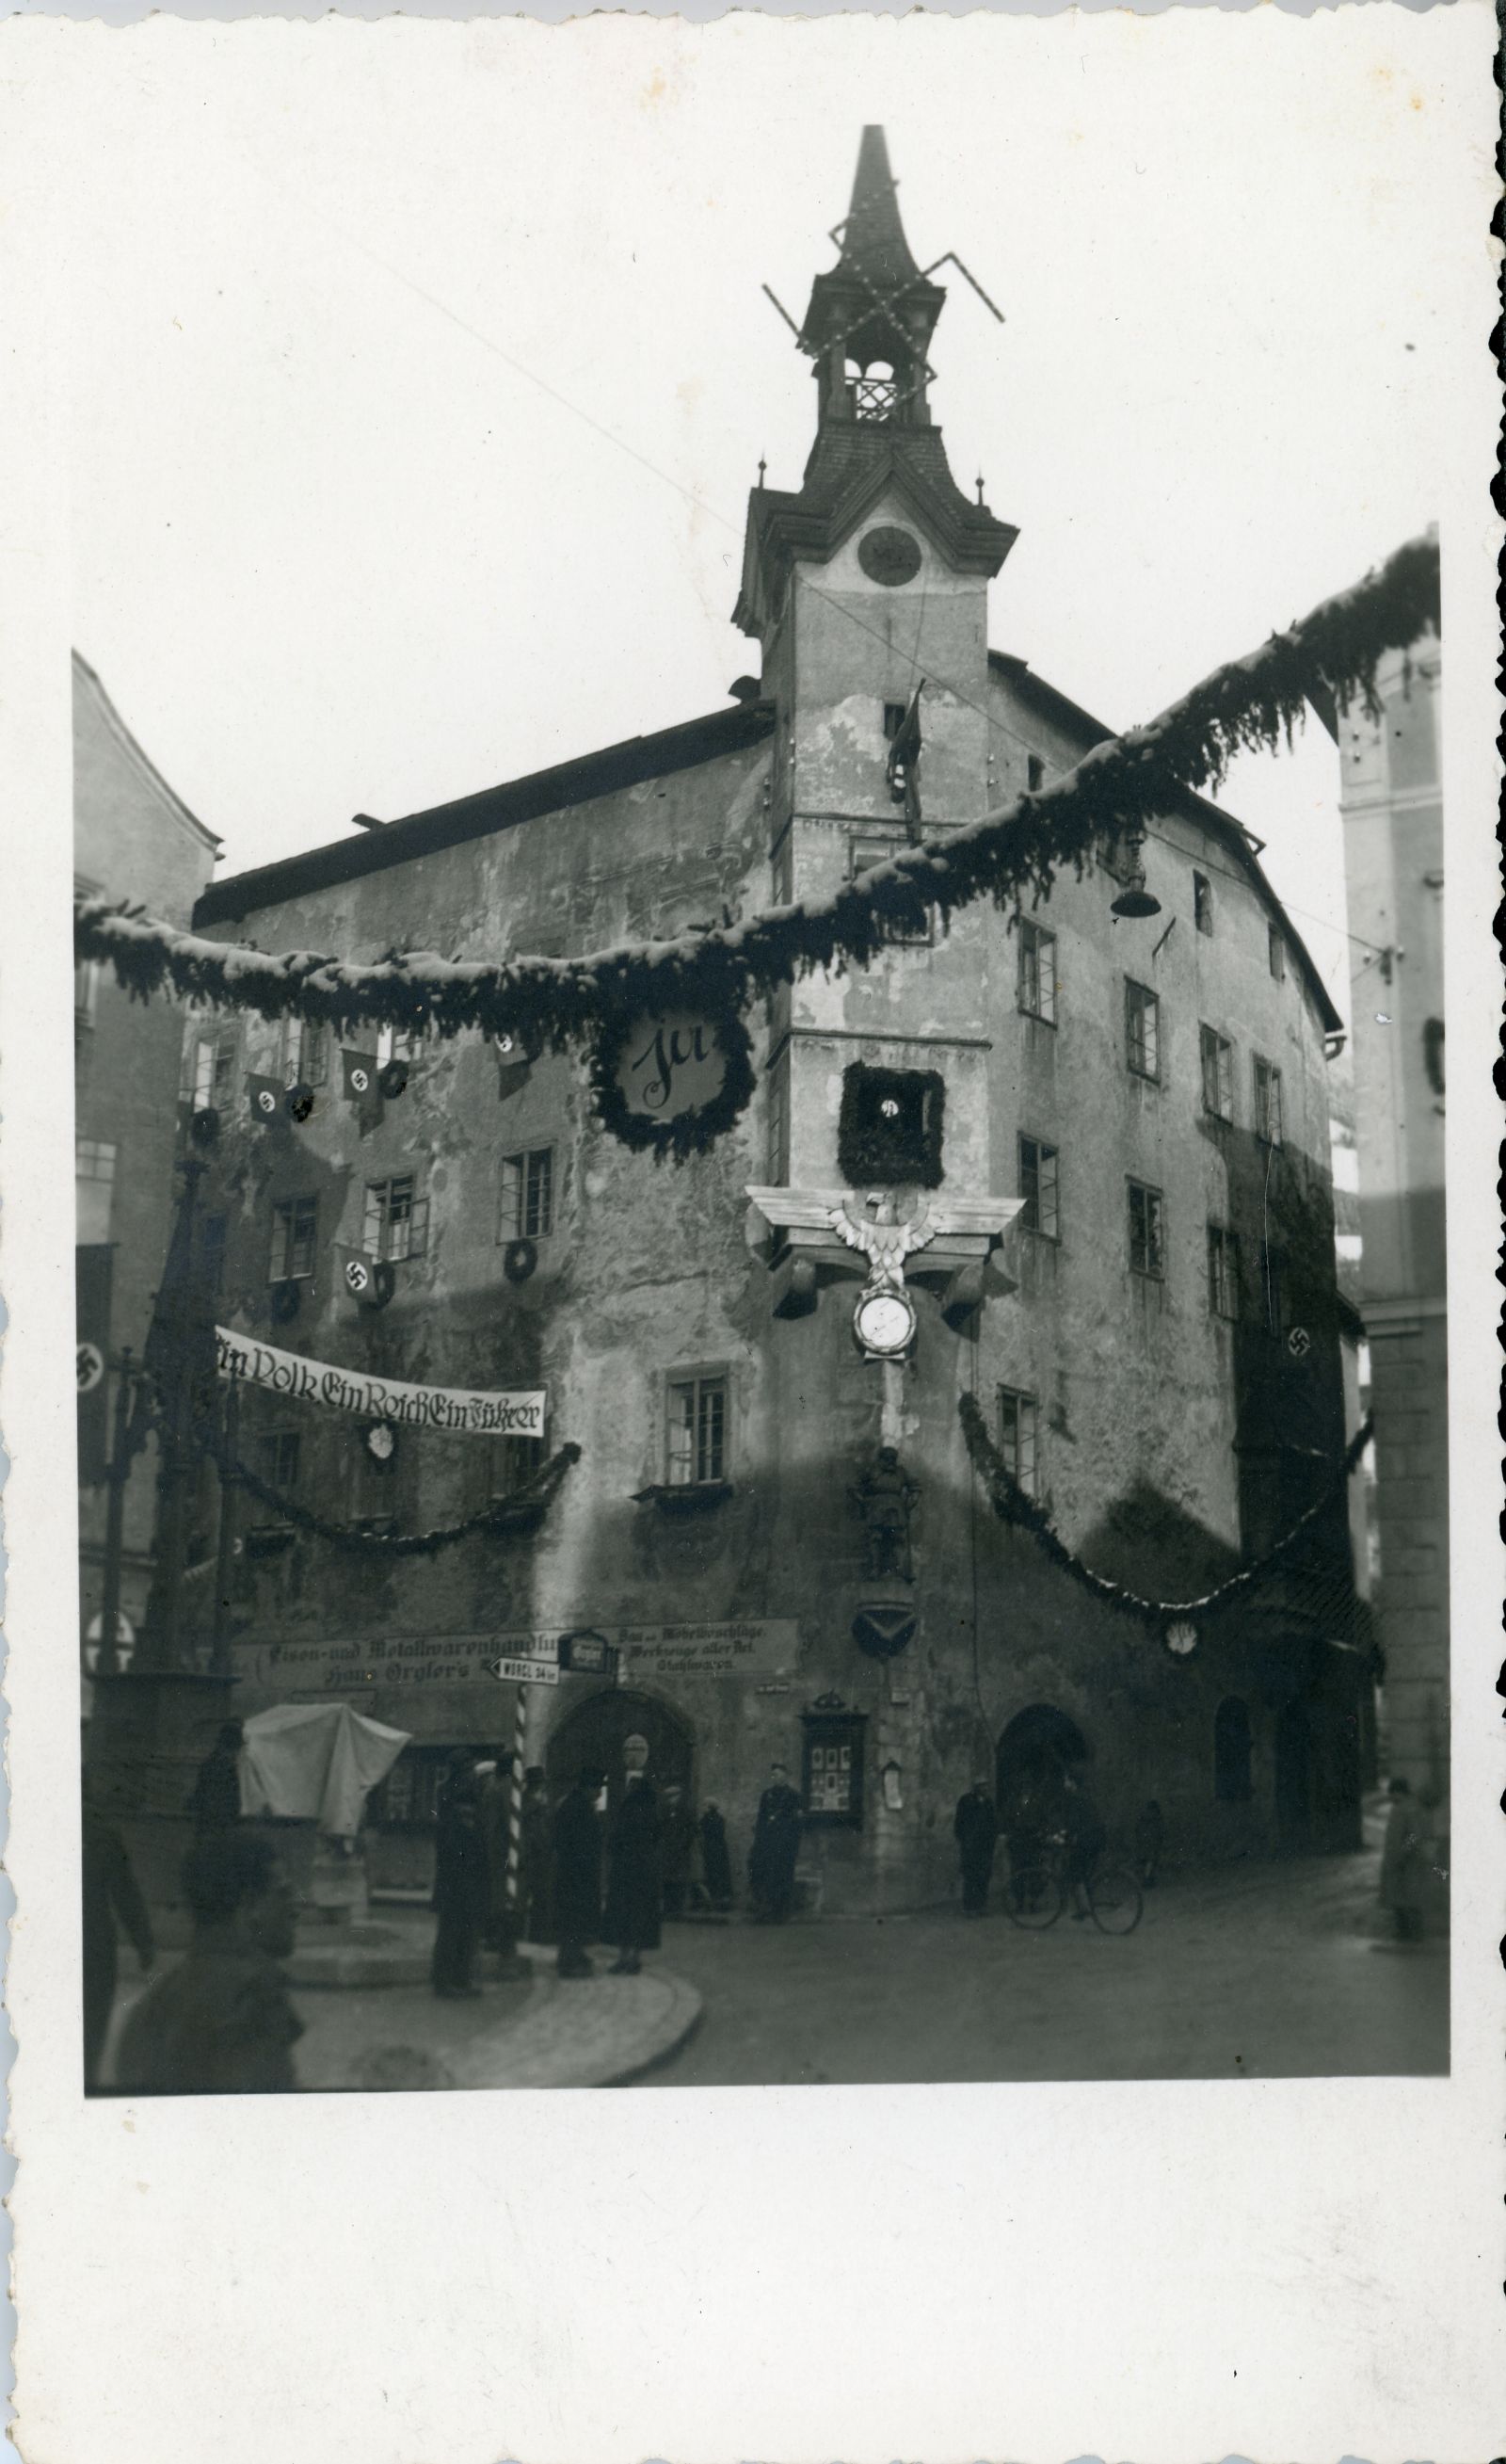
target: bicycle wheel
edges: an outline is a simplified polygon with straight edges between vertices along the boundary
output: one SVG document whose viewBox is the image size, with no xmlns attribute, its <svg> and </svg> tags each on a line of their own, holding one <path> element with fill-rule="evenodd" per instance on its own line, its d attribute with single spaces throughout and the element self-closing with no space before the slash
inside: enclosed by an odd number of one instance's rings
<svg viewBox="0 0 1506 2464">
<path fill-rule="evenodd" d="M 1126 1868 L 1108 1867 L 1094 1875 L 1088 1886 L 1089 1906 L 1094 1924 L 1102 1933 L 1125 1936 L 1134 1930 L 1141 1919 L 1144 1903 L 1140 1883 Z"/>
<path fill-rule="evenodd" d="M 1064 1892 L 1059 1876 L 1049 1867 L 1030 1867 L 1007 1879 L 1003 1892 L 1004 1910 L 1014 1925 L 1024 1929 L 1044 1930 L 1053 1925 L 1060 1915 L 1064 1903 Z"/>
</svg>

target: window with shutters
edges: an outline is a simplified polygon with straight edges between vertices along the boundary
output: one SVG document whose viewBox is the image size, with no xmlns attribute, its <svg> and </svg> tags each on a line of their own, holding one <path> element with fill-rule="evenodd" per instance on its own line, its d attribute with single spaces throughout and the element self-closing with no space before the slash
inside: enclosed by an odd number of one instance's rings
<svg viewBox="0 0 1506 2464">
<path fill-rule="evenodd" d="M 1046 1023 L 1057 1023 L 1057 935 L 1028 920 L 1022 920 L 1018 927 L 1017 1009 Z"/>
<path fill-rule="evenodd" d="M 1126 1062 L 1131 1073 L 1152 1080 L 1159 1080 L 1161 1073 L 1161 1045 L 1159 1021 L 1159 998 L 1154 991 L 1131 979 L 1125 979 L 1125 997 Z"/>
<path fill-rule="evenodd" d="M 1199 1028 L 1203 1109 L 1209 1115 L 1232 1122 L 1233 1096 L 1233 1045 L 1230 1040 L 1206 1023 Z"/>
<path fill-rule="evenodd" d="M 1039 1497 L 1038 1403 L 1036 1396 L 1001 1386 L 998 1395 L 999 1452 L 1006 1469 L 1028 1497 Z"/>
<path fill-rule="evenodd" d="M 423 1254 L 426 1240 L 427 1199 L 418 1193 L 414 1177 L 408 1174 L 366 1184 L 361 1245 L 368 1256 L 396 1263 Z"/>
<path fill-rule="evenodd" d="M 276 1202 L 273 1209 L 273 1228 L 268 1280 L 273 1282 L 310 1277 L 314 1274 L 317 1233 L 317 1197 L 306 1196 Z"/>
<path fill-rule="evenodd" d="M 1128 1185 L 1129 1265 L 1134 1273 L 1152 1280 L 1163 1280 L 1165 1275 L 1164 1214 L 1162 1194 L 1152 1187 L 1131 1180 Z"/>
<path fill-rule="evenodd" d="M 555 1168 L 553 1147 L 545 1147 L 504 1156 L 501 1171 L 498 1239 L 504 1243 L 522 1238 L 539 1241 L 553 1232 Z"/>
<path fill-rule="evenodd" d="M 1254 1061 L 1255 1130 L 1257 1138 L 1270 1146 L 1280 1146 L 1282 1139 L 1281 1077 L 1280 1069 L 1257 1055 Z"/>
<path fill-rule="evenodd" d="M 1023 1133 L 1018 1140 L 1019 1171 L 1019 1190 L 1024 1202 L 1019 1219 L 1022 1227 L 1053 1242 L 1059 1238 L 1059 1152 L 1055 1147 Z"/>
<path fill-rule="evenodd" d="M 722 1482 L 729 1476 L 728 1383 L 725 1373 L 672 1377 L 667 1384 L 666 1398 L 666 1485 L 672 1487 L 686 1487 Z"/>
</svg>

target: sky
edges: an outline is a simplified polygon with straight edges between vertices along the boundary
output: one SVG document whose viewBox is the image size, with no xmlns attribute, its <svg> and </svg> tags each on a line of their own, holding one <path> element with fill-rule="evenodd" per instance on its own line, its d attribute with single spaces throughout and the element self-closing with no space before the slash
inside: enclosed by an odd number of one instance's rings
<svg viewBox="0 0 1506 2464">
<path fill-rule="evenodd" d="M 798 319 L 846 203 L 862 122 L 884 122 L 908 235 L 922 264 L 954 249 L 1005 314 L 1000 325 L 950 268 L 931 399 L 958 478 L 1022 534 L 992 594 L 990 637 L 1115 726 L 1148 717 L 1208 671 L 1353 580 L 1437 513 L 1431 467 L 1451 305 L 1445 236 L 1458 209 L 1444 88 L 1418 72 L 1417 19 L 1405 64 L 1346 83 L 1344 11 L 1285 42 L 1264 15 L 1180 46 L 1175 77 L 1152 20 L 1034 21 L 785 24 L 405 27 L 210 28 L 169 63 L 142 27 L 105 87 L 80 54 L 78 99 L 91 133 L 73 163 L 68 336 L 74 637 L 150 757 L 241 869 L 342 835 L 357 811 L 389 819 L 719 707 L 758 652 L 731 625 L 747 493 L 765 455 L 771 485 L 797 486 L 814 427 L 815 384 L 763 285 Z M 1347 997 L 1334 747 L 1314 724 L 1294 758 L 1242 761 L 1225 799 L 1269 844 L 1266 861 L 1342 1009 Z"/>
</svg>

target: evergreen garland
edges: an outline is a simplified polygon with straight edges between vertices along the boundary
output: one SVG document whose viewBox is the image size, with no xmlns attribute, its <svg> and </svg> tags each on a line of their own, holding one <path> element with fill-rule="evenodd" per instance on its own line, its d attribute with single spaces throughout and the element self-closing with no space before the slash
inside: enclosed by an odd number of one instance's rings
<svg viewBox="0 0 1506 2464">
<path fill-rule="evenodd" d="M 1045 895 L 1064 865 L 1082 874 L 1096 850 L 1110 852 L 1178 792 L 1217 785 L 1237 752 L 1290 742 L 1312 695 L 1372 702 L 1376 665 L 1386 649 L 1407 648 L 1439 620 L 1438 543 L 1426 537 L 1404 543 L 1381 568 L 1246 656 L 1225 664 L 1150 723 L 1093 748 L 1072 771 L 953 833 L 946 845 L 906 847 L 829 896 L 769 910 L 743 922 L 687 930 L 672 939 L 610 948 L 571 959 L 523 956 L 495 964 L 397 950 L 372 965 L 352 964 L 308 950 L 274 956 L 172 930 L 130 904 L 96 895 L 75 901 L 76 955 L 109 964 L 128 991 L 143 1000 L 165 990 L 190 1001 L 325 1022 L 341 1032 L 376 1023 L 450 1037 L 470 1027 L 557 1050 L 595 1042 L 612 1017 L 689 1009 L 720 1018 L 745 1009 L 755 996 L 816 969 L 867 964 L 898 935 L 912 935 L 987 894 L 998 905 Z"/>
<path fill-rule="evenodd" d="M 461 1523 L 414 1534 L 388 1533 L 330 1522 L 282 1493 L 219 1446 L 213 1448 L 222 1478 L 240 1485 L 300 1530 L 343 1550 L 390 1556 L 431 1556 L 449 1546 L 484 1530 L 497 1536 L 531 1527 L 547 1509 L 569 1469 L 580 1459 L 581 1447 L 572 1441 L 563 1445 L 523 1486 L 507 1498 L 493 1500 Z"/>
<path fill-rule="evenodd" d="M 1295 1524 L 1260 1557 L 1202 1596 L 1179 1601 L 1152 1600 L 1093 1572 L 1060 1538 L 1044 1509 L 1020 1487 L 993 1442 L 974 1396 L 963 1394 L 957 1409 L 971 1461 L 989 1489 L 991 1502 L 1000 1522 L 1025 1529 L 1047 1558 L 1095 1599 L 1135 1616 L 1163 1637 L 1174 1622 L 1210 1615 L 1253 1590 L 1302 1547 L 1319 1520 L 1349 1480 L 1373 1434 L 1373 1419 L 1368 1416 L 1348 1444 L 1339 1465 L 1312 1504 Z"/>
</svg>

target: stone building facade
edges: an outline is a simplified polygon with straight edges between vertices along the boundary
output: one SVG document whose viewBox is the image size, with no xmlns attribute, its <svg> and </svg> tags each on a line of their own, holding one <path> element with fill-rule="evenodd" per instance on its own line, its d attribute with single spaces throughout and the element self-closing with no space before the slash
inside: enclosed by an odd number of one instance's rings
<svg viewBox="0 0 1506 2464">
<path fill-rule="evenodd" d="M 1271 1543 L 1320 1488 L 1345 1443 L 1323 1045 L 1339 1022 L 1238 825 L 1190 795 L 1159 818 L 1144 853 L 1155 915 L 1117 916 L 1120 877 L 1098 865 L 1019 914 L 982 903 L 860 970 L 798 980 L 752 1020 L 758 1088 L 748 1111 L 709 1151 L 675 1167 L 627 1150 L 595 1117 L 581 1064 L 501 1055 L 477 1035 L 414 1048 L 403 1093 L 364 1106 L 346 1097 L 339 1052 L 252 1021 L 223 1023 L 234 1076 L 300 1073 L 315 1099 L 306 1122 L 227 1106 L 204 1202 L 227 1326 L 315 1359 L 408 1380 L 546 1394 L 545 1451 L 574 1440 L 582 1456 L 534 1529 L 400 1562 L 363 1560 L 249 1511 L 238 1600 L 240 1703 L 339 1694 L 415 1737 L 377 1814 L 374 1873 L 417 1876 L 433 1770 L 455 1741 L 513 1743 L 517 1692 L 488 1672 L 570 1634 L 569 1668 L 526 1688 L 526 1751 L 561 1782 L 589 1752 L 618 1779 L 626 1753 L 720 1804 L 742 1848 L 773 1760 L 786 1763 L 807 1805 L 802 1871 L 810 1903 L 830 1912 L 917 1903 L 949 1887 L 953 1803 L 978 1768 L 1010 1786 L 1032 1754 L 1080 1759 L 1113 1832 L 1159 1800 L 1172 1856 L 1211 1859 L 1357 1838 L 1359 1693 L 1342 1497 L 1301 1569 L 1167 1643 L 1079 1588 L 993 1515 L 966 1455 L 957 1404 L 972 1394 L 1012 1466 L 1086 1564 L 1158 1599 L 1196 1596 Z M 762 655 L 726 711 L 214 886 L 196 921 L 219 936 L 375 958 L 395 945 L 469 956 L 584 951 L 828 891 L 915 833 L 931 842 L 1074 763 L 1106 730 L 1016 657 L 988 649 L 988 595 L 1015 534 L 956 488 L 926 399 L 926 357 L 944 294 L 919 275 L 899 224 L 880 132 L 867 131 L 838 267 L 818 278 L 802 337 L 818 379 L 818 436 L 799 489 L 753 491 L 737 619 Z M 527 1473 L 528 1446 L 403 1429 L 379 1462 L 358 1419 L 246 1394 L 242 1451 L 319 1511 L 420 1531 L 456 1519 Z M 949 1229 L 911 1262 L 914 1343 L 887 1365 L 854 1341 L 862 1258 L 787 1225 L 805 1190 L 887 1196 L 902 1217 L 923 1184 Z M 354 1304 L 339 1261 L 365 1246 L 394 1265 L 385 1307 Z"/>
<path fill-rule="evenodd" d="M 107 1508 L 104 1470 L 114 1410 L 115 1381 L 105 1365 L 128 1347 L 140 1364 L 168 1237 L 183 1035 L 182 1015 L 168 1003 L 138 1003 L 92 961 L 76 972 L 75 1019 L 77 1282 L 81 1374 L 79 1415 L 80 1592 L 86 1671 L 95 1651 L 91 1628 L 99 1614 Z M 216 861 L 219 841 L 190 813 L 134 740 L 94 671 L 76 652 L 73 663 L 76 879 L 87 890 L 127 891 L 156 915 L 185 926 Z M 139 1634 L 150 1582 L 157 1468 L 155 1445 L 149 1438 L 132 1466 L 123 1501 L 120 1608 L 133 1639 Z"/>
<path fill-rule="evenodd" d="M 1449 1745 L 1449 1526 L 1443 925 L 1444 853 L 1439 746 L 1441 646 L 1430 634 L 1407 652 L 1388 654 L 1377 676 L 1376 708 L 1323 712 L 1339 747 L 1349 929 L 1360 1230 L 1360 1297 L 1368 1341 L 1376 1444 L 1376 1507 L 1380 1566 L 1376 1606 L 1383 1655 L 1389 1767 L 1414 1790 L 1447 1792 Z"/>
</svg>

